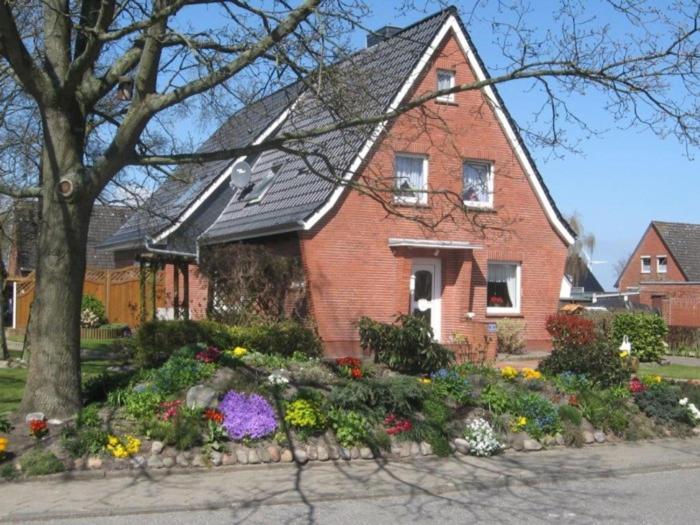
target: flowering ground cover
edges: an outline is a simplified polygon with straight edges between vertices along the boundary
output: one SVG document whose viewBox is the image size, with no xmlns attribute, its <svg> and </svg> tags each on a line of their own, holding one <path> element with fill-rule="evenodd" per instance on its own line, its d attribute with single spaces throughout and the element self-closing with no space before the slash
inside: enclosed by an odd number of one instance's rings
<svg viewBox="0 0 700 525">
<path fill-rule="evenodd" d="M 626 357 L 597 346 L 593 351 L 599 365 L 611 368 L 587 373 L 566 366 L 579 366 L 580 357 L 556 356 L 542 370 L 449 363 L 437 369 L 432 366 L 412 374 L 402 373 L 367 359 L 345 358 L 328 361 L 296 351 L 286 356 L 238 346 L 219 348 L 207 343 L 186 345 L 176 350 L 158 367 L 141 369 L 134 374 L 107 373 L 93 377 L 85 392 L 103 394 L 90 399 L 75 421 L 58 423 L 39 418 L 30 424 L 15 418 L 13 430 L 0 422 L 1 472 L 16 475 L 15 468 L 28 453 L 38 457 L 55 473 L 58 462 L 66 468 L 161 468 L 278 461 L 369 458 L 385 455 L 435 454 L 444 456 L 457 453 L 487 456 L 512 448 L 530 450 L 555 446 L 580 446 L 597 442 L 665 436 L 689 436 L 700 432 L 700 385 L 663 379 L 660 375 L 635 375 Z M 593 344 L 590 339 L 576 336 L 581 345 Z M 418 360 L 410 366 L 421 368 Z"/>
</svg>

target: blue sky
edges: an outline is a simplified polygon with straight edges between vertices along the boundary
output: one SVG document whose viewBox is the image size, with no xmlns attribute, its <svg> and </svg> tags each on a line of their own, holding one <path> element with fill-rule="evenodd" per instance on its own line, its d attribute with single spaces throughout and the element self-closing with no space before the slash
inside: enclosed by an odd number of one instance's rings
<svg viewBox="0 0 700 525">
<path fill-rule="evenodd" d="M 697 161 L 687 159 L 685 148 L 673 137 L 663 139 L 644 129 L 616 129 L 616 122 L 610 114 L 603 110 L 604 98 L 595 92 L 578 96 L 571 104 L 594 128 L 609 130 L 601 135 L 586 137 L 574 128 L 568 129 L 572 137 L 581 141 L 577 143 L 578 154 L 560 150 L 555 157 L 547 150 L 531 149 L 547 185 L 562 213 L 567 216 L 575 212 L 580 214 L 586 231 L 594 234 L 597 239 L 593 270 L 606 289 L 612 289 L 615 278 L 614 264 L 632 251 L 649 222 L 653 219 L 671 221 L 700 223 L 700 207 L 696 204 L 700 193 L 700 180 L 697 176 Z M 363 21 L 368 28 L 376 29 L 384 25 L 406 26 L 439 9 L 438 4 L 420 0 L 416 4 L 427 5 L 426 12 L 401 12 L 398 7 L 403 1 L 372 1 L 373 13 Z M 529 90 L 530 83 L 510 83 L 498 87 L 511 113 L 521 126 L 527 127 L 543 100 Z M 488 68 L 492 71 L 503 62 L 503 55 L 492 34 L 490 23 L 473 19 L 467 28 Z M 539 31 L 557 30 L 552 9 L 557 3 L 546 0 L 534 2 L 526 25 Z M 471 12 L 476 1 L 478 6 L 473 12 L 485 18 L 496 13 L 498 3 L 493 1 L 466 0 L 456 3 L 462 15 Z M 593 24 L 612 23 L 603 10 L 591 8 L 592 4 L 583 2 L 593 13 L 589 15 Z M 364 46 L 365 34 L 358 30 L 351 38 L 356 48 Z M 203 12 L 196 25 L 221 23 Z M 613 33 L 622 29 L 618 26 L 613 26 Z"/>
</svg>

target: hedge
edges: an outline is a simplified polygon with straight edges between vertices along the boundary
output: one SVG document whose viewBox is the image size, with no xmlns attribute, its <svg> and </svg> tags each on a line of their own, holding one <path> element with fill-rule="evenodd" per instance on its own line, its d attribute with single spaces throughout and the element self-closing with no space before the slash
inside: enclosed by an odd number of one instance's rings
<svg viewBox="0 0 700 525">
<path fill-rule="evenodd" d="M 648 313 L 621 313 L 616 315 L 613 321 L 612 332 L 613 343 L 619 345 L 623 340 L 624 336 L 628 336 L 632 346 L 632 355 L 644 362 L 658 362 L 664 354 L 664 341 L 668 333 L 668 328 L 663 318 L 656 314 Z"/>
</svg>

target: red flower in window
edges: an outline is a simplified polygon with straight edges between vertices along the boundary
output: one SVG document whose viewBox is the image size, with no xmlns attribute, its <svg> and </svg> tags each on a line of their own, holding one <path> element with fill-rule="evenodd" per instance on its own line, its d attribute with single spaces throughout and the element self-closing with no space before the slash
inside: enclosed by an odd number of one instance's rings
<svg viewBox="0 0 700 525">
<path fill-rule="evenodd" d="M 488 302 L 488 306 L 492 306 L 499 307 L 504 306 L 505 302 L 503 298 L 499 296 L 494 296 L 490 297 Z"/>
</svg>

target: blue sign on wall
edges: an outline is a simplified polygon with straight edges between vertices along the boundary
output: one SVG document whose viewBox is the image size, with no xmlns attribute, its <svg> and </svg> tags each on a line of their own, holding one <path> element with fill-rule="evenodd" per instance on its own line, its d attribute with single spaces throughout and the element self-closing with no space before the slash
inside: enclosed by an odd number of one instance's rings
<svg viewBox="0 0 700 525">
<path fill-rule="evenodd" d="M 497 331 L 497 325 L 494 321 L 494 323 L 488 323 L 487 325 L 487 329 L 488 333 L 496 333 Z"/>
</svg>

